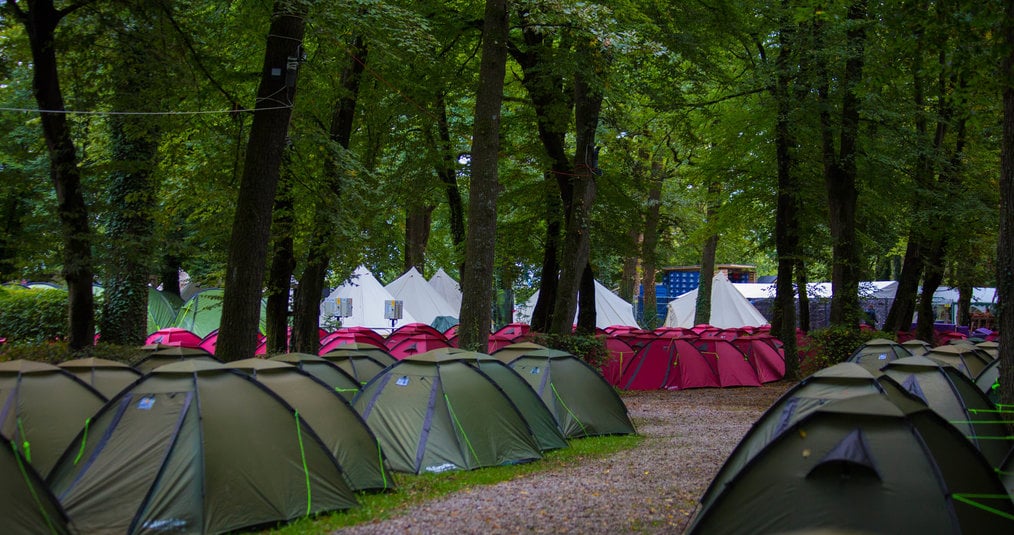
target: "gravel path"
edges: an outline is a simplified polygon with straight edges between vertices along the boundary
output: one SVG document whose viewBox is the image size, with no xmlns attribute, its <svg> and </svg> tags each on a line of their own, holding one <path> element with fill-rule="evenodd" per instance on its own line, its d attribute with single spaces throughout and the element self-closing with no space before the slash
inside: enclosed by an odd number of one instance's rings
<svg viewBox="0 0 1014 535">
<path fill-rule="evenodd" d="M 636 448 L 579 465 L 534 474 L 493 485 L 472 488 L 408 509 L 400 517 L 339 530 L 340 535 L 409 534 L 506 534 L 529 533 L 577 534 L 600 533 L 681 533 L 686 527 L 699 498 L 724 460 L 757 418 L 791 385 L 781 382 L 758 388 L 702 389 L 675 391 L 630 392 L 622 396 L 644 441 Z"/>
</svg>

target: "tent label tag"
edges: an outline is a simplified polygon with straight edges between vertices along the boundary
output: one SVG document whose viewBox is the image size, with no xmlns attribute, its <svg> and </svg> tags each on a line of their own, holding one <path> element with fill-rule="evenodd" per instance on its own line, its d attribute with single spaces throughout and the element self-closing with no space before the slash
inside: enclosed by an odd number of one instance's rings
<svg viewBox="0 0 1014 535">
<path fill-rule="evenodd" d="M 879 360 L 885 360 L 887 359 L 887 355 L 882 353 L 883 354 L 879 354 L 878 359 Z"/>
<path fill-rule="evenodd" d="M 146 396 L 141 398 L 136 407 L 140 410 L 150 410 L 154 406 L 155 402 L 155 396 Z"/>
<path fill-rule="evenodd" d="M 409 383 L 409 379 L 407 376 L 403 376 L 398 379 L 397 379 L 395 384 L 399 386 L 407 386 Z"/>
<path fill-rule="evenodd" d="M 541 373 L 540 368 L 538 367 L 533 367 L 530 372 L 531 374 L 536 375 Z"/>
</svg>

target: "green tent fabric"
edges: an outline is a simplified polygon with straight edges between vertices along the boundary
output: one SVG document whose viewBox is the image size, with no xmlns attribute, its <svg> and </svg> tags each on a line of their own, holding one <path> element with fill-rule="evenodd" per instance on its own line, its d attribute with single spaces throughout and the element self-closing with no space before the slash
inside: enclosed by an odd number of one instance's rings
<svg viewBox="0 0 1014 535">
<path fill-rule="evenodd" d="M 520 342 L 508 345 L 492 353 L 491 355 L 506 364 L 510 364 L 510 362 L 526 353 L 539 350 L 548 349 L 547 347 L 533 342 Z"/>
<path fill-rule="evenodd" d="M 317 355 L 296 352 L 271 356 L 270 360 L 287 363 L 295 366 L 299 369 L 313 376 L 327 385 L 347 400 L 351 400 L 359 390 L 362 384 L 354 377 L 335 364 Z"/>
<path fill-rule="evenodd" d="M 398 361 L 390 357 L 391 361 L 379 360 L 376 354 L 352 350 L 337 349 L 325 353 L 322 358 L 333 364 L 352 377 L 362 386 L 367 383 L 389 366 L 394 364 Z"/>
<path fill-rule="evenodd" d="M 143 374 L 147 373 L 161 366 L 182 361 L 196 360 L 214 363 L 221 363 L 213 355 L 205 350 L 198 348 L 179 346 L 163 346 L 156 344 L 152 346 L 144 346 L 145 352 L 141 359 L 134 363 L 132 366 Z"/>
<path fill-rule="evenodd" d="M 528 383 L 507 365 L 487 354 L 454 348 L 443 348 L 434 350 L 412 357 L 417 360 L 432 360 L 436 362 L 448 360 L 463 360 L 477 368 L 490 378 L 507 396 L 517 408 L 528 424 L 542 451 L 547 451 L 565 448 L 569 446 L 549 409 Z"/>
<path fill-rule="evenodd" d="M 626 407 L 619 396 L 597 371 L 580 359 L 566 352 L 548 349 L 527 352 L 511 361 L 510 367 L 529 383 L 553 414 L 560 428 L 568 439 L 599 435 L 634 434 L 636 430 L 628 415 Z"/>
<path fill-rule="evenodd" d="M 178 295 L 167 292 L 163 292 L 153 288 L 148 288 L 148 295 L 147 318 L 147 333 L 152 333 L 165 328 L 174 326 L 180 309 L 183 305 L 183 300 Z"/>
<path fill-rule="evenodd" d="M 326 358 L 339 354 L 338 351 L 353 351 L 359 353 L 368 355 L 385 366 L 392 365 L 399 361 L 384 347 L 380 347 L 369 343 L 357 342 L 350 342 L 332 346 L 330 350 L 320 355 Z"/>
<path fill-rule="evenodd" d="M 739 442 L 721 467 L 700 499 L 703 508 L 708 508 L 714 500 L 743 468 L 770 443 L 800 420 L 832 401 L 873 394 L 880 394 L 893 398 L 911 397 L 894 380 L 878 380 L 878 376 L 865 367 L 853 362 L 844 362 L 825 368 L 805 378 L 781 396 L 772 405 L 752 426 Z"/>
<path fill-rule="evenodd" d="M 924 356 L 954 367 L 973 380 L 980 374 L 993 359 L 989 357 L 987 353 L 971 345 L 947 345 L 935 347 L 929 350 Z"/>
<path fill-rule="evenodd" d="M 912 339 L 901 343 L 901 345 L 906 349 L 914 356 L 918 356 L 926 354 L 932 347 L 928 342 L 918 339 Z"/>
<path fill-rule="evenodd" d="M 1009 533 L 1014 517 L 1014 505 L 995 472 L 969 442 L 933 410 L 912 399 L 891 400 L 880 393 L 831 401 L 793 424 L 744 467 L 709 506 L 701 508 L 687 533 L 695 535 L 718 533 L 729 535 L 767 533 L 813 532 L 820 531 L 874 533 Z"/>
<path fill-rule="evenodd" d="M 141 372 L 124 363 L 100 358 L 92 357 L 61 362 L 58 366 L 77 377 L 94 388 L 106 398 L 110 399 L 142 376 Z"/>
<path fill-rule="evenodd" d="M 852 362 L 860 365 L 876 373 L 882 367 L 889 362 L 902 358 L 913 356 L 905 347 L 892 340 L 879 338 L 867 341 L 860 347 L 849 357 L 848 362 Z"/>
<path fill-rule="evenodd" d="M 998 358 L 986 366 L 975 379 L 976 386 L 995 404 L 999 402 L 999 393 L 998 389 L 999 373 L 999 365 L 1001 361 Z"/>
<path fill-rule="evenodd" d="M 220 288 L 208 288 L 200 291 L 189 298 L 180 308 L 173 326 L 186 329 L 203 338 L 219 328 L 221 321 L 222 306 L 224 298 L 224 290 Z M 259 323 L 259 332 L 263 334 L 266 330 L 266 300 L 262 298 Z"/>
<path fill-rule="evenodd" d="M 971 379 L 951 366 L 942 364 L 931 358 L 916 356 L 889 362 L 883 371 L 941 415 L 945 419 L 960 430 L 982 453 L 991 465 L 997 467 L 1002 463 L 1011 446 L 1005 426 L 996 416 L 996 407 Z"/>
<path fill-rule="evenodd" d="M 263 385 L 247 376 L 218 364 L 201 361 L 185 361 L 159 367 L 108 403 L 70 446 L 46 480 L 81 533 L 219 533 L 356 506 L 356 500 L 335 457 L 298 412 Z"/>
<path fill-rule="evenodd" d="M 88 421 L 106 403 L 106 398 L 93 388 L 65 370 L 49 364 L 24 360 L 0 362 L 0 433 L 18 447 L 23 458 L 27 459 L 42 477 L 46 477 L 63 451 Z"/>
<path fill-rule="evenodd" d="M 255 358 L 226 363 L 227 367 L 244 372 L 266 386 L 295 408 L 301 416 L 317 433 L 338 461 L 345 473 L 350 487 L 354 490 L 379 490 L 393 488 L 393 482 L 387 472 L 378 440 L 359 415 L 344 398 L 328 385 L 288 363 Z"/>
<path fill-rule="evenodd" d="M 48 534 L 55 535 L 72 533 L 67 516 L 63 509 L 44 481 L 21 454 L 17 445 L 4 440 L 0 445 L 0 482 L 2 487 L 0 503 L 0 532 L 7 534 Z"/>
<path fill-rule="evenodd" d="M 410 357 L 386 369 L 366 384 L 353 401 L 354 406 L 377 436 L 393 470 L 410 473 L 435 473 L 527 462 L 541 458 L 539 447 L 526 422 L 513 403 L 489 377 L 463 360 L 439 361 L 418 359 Z"/>
</svg>

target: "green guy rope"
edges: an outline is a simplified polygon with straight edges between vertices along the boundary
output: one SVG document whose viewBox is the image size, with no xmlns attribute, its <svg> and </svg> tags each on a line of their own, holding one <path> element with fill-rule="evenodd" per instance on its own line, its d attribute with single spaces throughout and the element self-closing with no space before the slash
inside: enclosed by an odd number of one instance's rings
<svg viewBox="0 0 1014 535">
<path fill-rule="evenodd" d="M 445 392 L 444 398 L 453 421 L 464 439 L 468 448 L 476 462 L 479 462 L 479 457 L 472 446 L 468 437 L 460 423 L 454 411 L 450 401 L 446 393 Z"/>
<path fill-rule="evenodd" d="M 384 460 L 383 453 L 379 439 L 376 440 L 377 446 L 379 464 L 381 472 L 383 484 L 385 489 L 389 487 L 388 486 L 386 471 L 384 464 Z"/>
<path fill-rule="evenodd" d="M 74 465 L 77 465 L 83 454 L 86 446 L 87 440 L 88 431 L 90 423 L 90 417 L 85 419 L 85 423 L 81 445 L 77 454 L 73 462 Z"/>
<path fill-rule="evenodd" d="M 17 419 L 17 426 L 22 439 L 22 449 L 23 449 L 25 458 L 31 463 L 31 456 L 30 443 L 24 430 L 22 420 L 19 416 Z"/>
<path fill-rule="evenodd" d="M 21 460 L 21 456 L 15 443 L 11 440 L 10 444 L 20 472 L 25 482 L 29 489 L 34 502 L 36 503 L 49 529 L 50 533 L 57 533 L 58 531 L 53 525 L 52 520 L 42 504 L 40 500 L 33 484 Z"/>
<path fill-rule="evenodd" d="M 554 383 L 551 382 L 550 385 L 554 393 L 554 395 L 567 412 L 580 426 L 585 437 L 589 435 L 586 428 L 574 412 L 570 410 L 559 394 L 556 388 Z"/>
<path fill-rule="evenodd" d="M 1011 496 L 1004 494 L 957 494 L 952 494 L 952 498 L 958 501 L 997 515 L 1008 520 L 1014 520 L 1014 515 L 986 505 L 973 500 L 974 499 L 980 499 L 1009 500 Z"/>
<path fill-rule="evenodd" d="M 306 516 L 309 516 L 312 510 L 311 506 L 312 502 L 310 476 L 305 456 L 305 451 L 302 436 L 299 416 L 298 411 L 294 411 L 296 424 L 296 428 L 302 464 L 305 476 L 305 480 L 307 496 L 307 507 Z"/>
</svg>

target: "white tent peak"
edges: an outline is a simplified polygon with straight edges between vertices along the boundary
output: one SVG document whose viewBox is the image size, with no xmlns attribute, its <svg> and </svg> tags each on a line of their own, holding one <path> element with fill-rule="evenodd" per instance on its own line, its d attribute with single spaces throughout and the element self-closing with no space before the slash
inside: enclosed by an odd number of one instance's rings
<svg viewBox="0 0 1014 535">
<path fill-rule="evenodd" d="M 759 326 L 769 323 L 764 317 L 743 295 L 729 280 L 724 271 L 719 271 L 714 275 L 712 284 L 710 325 L 720 328 L 734 328 L 746 326 Z M 683 294 L 669 302 L 665 326 L 690 328 L 694 327 L 698 289 Z"/>
<path fill-rule="evenodd" d="M 384 288 L 396 299 L 403 301 L 404 310 L 409 313 L 419 322 L 432 324 L 435 318 L 439 316 L 458 317 L 458 310 L 453 308 L 428 282 L 414 266 Z"/>
<path fill-rule="evenodd" d="M 594 281 L 595 287 L 596 317 L 596 327 L 603 328 L 619 325 L 639 327 L 634 316 L 632 304 L 618 296 L 596 280 Z M 518 305 L 515 315 L 515 321 L 526 323 L 530 322 L 532 313 L 538 300 L 539 293 L 537 290 L 527 302 Z M 578 311 L 575 315 L 575 324 L 580 311 L 578 307 Z"/>
<path fill-rule="evenodd" d="M 430 278 L 429 283 L 445 300 L 455 312 L 454 316 L 457 317 L 461 308 L 462 295 L 459 283 L 457 282 L 440 267 L 437 272 Z"/>
<path fill-rule="evenodd" d="M 322 325 L 334 320 L 337 312 L 337 298 L 352 298 L 352 317 L 340 318 L 342 327 L 361 326 L 380 330 L 391 329 L 391 320 L 384 317 L 385 307 L 385 302 L 396 299 L 383 286 L 365 266 L 359 266 L 349 280 L 334 290 L 322 303 L 320 321 Z M 402 318 L 395 323 L 395 327 L 417 321 L 406 308 Z"/>
</svg>

